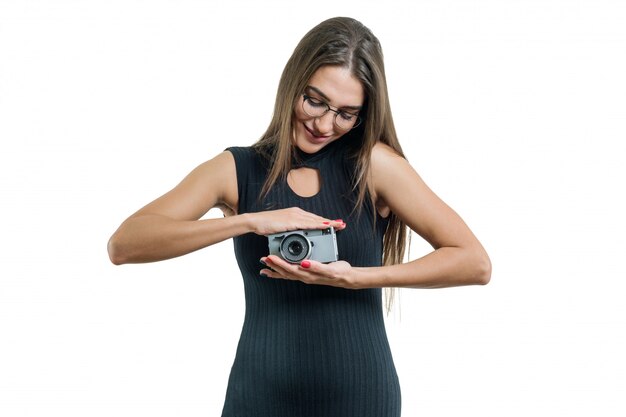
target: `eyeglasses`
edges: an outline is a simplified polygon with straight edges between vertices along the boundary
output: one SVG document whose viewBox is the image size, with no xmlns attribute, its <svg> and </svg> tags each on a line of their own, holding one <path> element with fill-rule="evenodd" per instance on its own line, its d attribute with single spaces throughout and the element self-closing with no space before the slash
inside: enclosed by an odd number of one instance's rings
<svg viewBox="0 0 626 417">
<path fill-rule="evenodd" d="M 324 116 L 329 111 L 335 112 L 334 119 L 334 123 L 340 130 L 349 130 L 355 128 L 361 123 L 361 119 L 358 115 L 345 111 L 332 109 L 326 102 L 309 96 L 303 93 L 303 98 L 302 107 L 304 112 L 311 117 L 318 118 Z"/>
</svg>

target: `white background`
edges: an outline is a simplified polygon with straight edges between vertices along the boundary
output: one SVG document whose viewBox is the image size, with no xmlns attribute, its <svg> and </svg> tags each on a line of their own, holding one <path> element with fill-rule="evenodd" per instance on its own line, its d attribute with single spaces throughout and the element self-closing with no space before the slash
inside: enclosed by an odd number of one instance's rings
<svg viewBox="0 0 626 417">
<path fill-rule="evenodd" d="M 371 28 L 383 44 L 391 100 L 400 139 L 409 160 L 432 188 L 464 218 L 489 251 L 493 264 L 492 282 L 486 287 L 401 291 L 400 308 L 388 317 L 388 332 L 403 390 L 403 416 L 623 416 L 626 412 L 626 315 L 622 280 L 626 279 L 624 201 L 626 112 L 626 7 L 623 1 L 594 0 L 480 1 L 314 1 L 302 3 L 283 1 L 26 1 L 0 1 L 0 416 L 219 416 L 243 317 L 243 288 L 230 240 L 178 259 L 153 264 L 114 266 L 107 260 L 106 241 L 124 218 L 178 183 L 192 168 L 231 145 L 251 145 L 269 123 L 279 76 L 296 43 L 320 20 L 341 14 L 355 17 Z M 410 258 L 423 255 L 428 248 L 415 236 Z"/>
</svg>

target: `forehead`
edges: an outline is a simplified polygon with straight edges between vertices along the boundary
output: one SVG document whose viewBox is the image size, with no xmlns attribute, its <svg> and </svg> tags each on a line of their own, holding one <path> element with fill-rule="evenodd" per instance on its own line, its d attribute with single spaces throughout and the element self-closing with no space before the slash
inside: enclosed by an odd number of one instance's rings
<svg viewBox="0 0 626 417">
<path fill-rule="evenodd" d="M 345 67 L 333 66 L 323 66 L 316 71 L 308 82 L 308 86 L 314 87 L 325 95 L 327 100 L 334 106 L 338 107 L 349 106 L 362 106 L 364 101 L 364 90 L 361 82 Z"/>
</svg>

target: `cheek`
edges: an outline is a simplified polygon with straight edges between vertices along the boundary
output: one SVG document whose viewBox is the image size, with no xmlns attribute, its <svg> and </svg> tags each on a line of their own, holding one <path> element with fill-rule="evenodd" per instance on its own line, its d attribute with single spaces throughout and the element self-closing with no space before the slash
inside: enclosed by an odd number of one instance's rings
<svg viewBox="0 0 626 417">
<path fill-rule="evenodd" d="M 299 100 L 294 106 L 293 116 L 295 120 L 302 122 L 305 121 L 310 120 L 313 118 L 312 117 L 306 114 L 302 108 L 301 102 Z"/>
</svg>

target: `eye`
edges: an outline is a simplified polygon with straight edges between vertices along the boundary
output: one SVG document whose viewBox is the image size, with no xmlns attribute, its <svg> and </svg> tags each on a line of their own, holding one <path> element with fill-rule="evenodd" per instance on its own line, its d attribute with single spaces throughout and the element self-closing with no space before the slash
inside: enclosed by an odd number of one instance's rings
<svg viewBox="0 0 626 417">
<path fill-rule="evenodd" d="M 305 97 L 307 103 L 313 107 L 320 107 L 320 108 L 328 106 L 326 104 L 326 103 L 318 99 L 312 97 L 306 96 Z"/>
<path fill-rule="evenodd" d="M 350 122 L 355 120 L 357 116 L 351 113 L 350 113 L 342 111 L 340 113 L 339 111 L 339 116 L 343 119 Z"/>
</svg>

